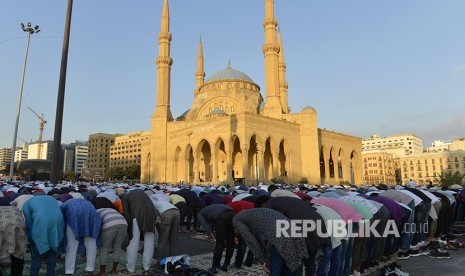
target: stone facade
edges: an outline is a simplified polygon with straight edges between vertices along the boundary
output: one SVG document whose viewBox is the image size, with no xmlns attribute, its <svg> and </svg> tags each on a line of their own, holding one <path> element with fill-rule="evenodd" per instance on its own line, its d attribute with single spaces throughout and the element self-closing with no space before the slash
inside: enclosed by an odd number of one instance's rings
<svg viewBox="0 0 465 276">
<path fill-rule="evenodd" d="M 146 140 L 150 139 L 151 131 L 141 131 L 119 136 L 115 138 L 114 144 L 110 148 L 110 167 L 120 167 L 125 168 L 132 165 L 141 163 L 141 153 L 142 143 Z"/>
<path fill-rule="evenodd" d="M 285 74 L 284 52 L 281 37 L 276 29 L 277 21 L 274 17 L 274 0 L 265 0 L 265 19 L 263 23 L 265 31 L 265 42 L 262 49 L 265 61 L 265 85 L 266 97 L 262 96 L 260 86 L 244 73 L 231 67 L 218 71 L 205 80 L 203 49 L 201 40 L 199 46 L 194 99 L 190 109 L 174 120 L 170 108 L 170 100 L 171 66 L 173 61 L 170 55 L 169 9 L 167 0 L 165 0 L 162 14 L 161 31 L 159 37 L 159 55 L 156 60 L 157 68 L 157 93 L 155 110 L 152 115 L 152 128 L 150 138 L 142 143 L 141 166 L 141 182 L 193 183 L 242 183 L 250 185 L 260 182 L 271 183 L 271 179 L 279 179 L 288 183 L 296 183 L 304 177 L 312 184 L 362 183 L 361 138 L 319 129 L 316 110 L 310 107 L 305 108 L 299 113 L 290 113 L 287 104 L 288 87 Z"/>
<path fill-rule="evenodd" d="M 88 141 L 88 154 L 86 164 L 86 169 L 97 169 L 97 171 L 104 173 L 109 168 L 110 162 L 110 147 L 115 143 L 115 138 L 120 135 L 101 133 L 90 134 Z"/>
</svg>

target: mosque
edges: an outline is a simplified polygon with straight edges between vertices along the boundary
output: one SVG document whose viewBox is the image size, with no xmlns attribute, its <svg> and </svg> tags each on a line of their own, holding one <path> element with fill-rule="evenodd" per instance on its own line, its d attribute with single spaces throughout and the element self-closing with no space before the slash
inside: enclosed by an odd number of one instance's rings
<svg viewBox="0 0 465 276">
<path fill-rule="evenodd" d="M 157 75 L 156 105 L 151 120 L 151 137 L 142 144 L 141 157 L 141 182 L 238 184 L 255 185 L 260 182 L 269 183 L 279 180 L 288 183 L 296 183 L 307 180 L 311 184 L 362 184 L 361 152 L 362 142 L 360 138 L 318 128 L 316 109 L 307 106 L 299 113 L 291 113 L 288 107 L 288 85 L 286 81 L 286 69 L 283 46 L 280 33 L 277 29 L 277 21 L 274 16 L 274 0 L 265 0 L 265 18 L 263 22 L 265 41 L 262 48 L 265 62 L 265 91 L 263 96 L 260 87 L 246 74 L 229 66 L 205 78 L 202 41 L 199 42 L 198 50 L 195 93 L 191 108 L 179 117 L 173 118 L 170 108 L 171 65 L 173 61 L 170 55 L 170 46 L 171 42 L 169 8 L 168 0 L 164 0 L 159 39 L 159 54 L 156 59 Z"/>
</svg>

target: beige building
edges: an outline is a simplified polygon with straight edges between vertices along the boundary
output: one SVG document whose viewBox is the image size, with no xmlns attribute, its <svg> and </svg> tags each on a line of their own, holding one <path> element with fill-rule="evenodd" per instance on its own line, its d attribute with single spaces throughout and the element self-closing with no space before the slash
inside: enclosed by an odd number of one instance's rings
<svg viewBox="0 0 465 276">
<path fill-rule="evenodd" d="M 381 137 L 378 135 L 373 135 L 369 138 L 362 139 L 362 153 L 364 152 L 385 150 L 387 152 L 400 157 L 412 155 L 419 154 L 423 152 L 423 143 L 420 138 L 413 134 L 399 134 L 395 135 L 390 135 L 386 137 Z"/>
<path fill-rule="evenodd" d="M 96 133 L 89 136 L 88 145 L 88 154 L 86 164 L 86 168 L 91 171 L 95 169 L 100 172 L 99 175 L 105 172 L 109 168 L 110 164 L 110 147 L 115 143 L 115 138 L 120 135 L 116 134 Z"/>
<path fill-rule="evenodd" d="M 449 143 L 435 143 L 433 146 L 428 148 L 424 153 L 412 156 L 405 157 L 400 159 L 403 183 L 407 182 L 410 179 L 414 179 L 420 184 L 425 183 L 430 179 L 433 183 L 437 183 L 442 172 L 449 172 L 453 173 L 458 172 L 464 175 L 465 171 L 465 138 L 460 138 L 454 140 Z"/>
<path fill-rule="evenodd" d="M 53 141 L 43 141 L 40 143 L 32 143 L 28 145 L 27 158 L 28 159 L 34 159 L 47 160 L 51 161 L 52 155 L 52 153 Z"/>
<path fill-rule="evenodd" d="M 265 0 L 265 19 L 263 23 L 265 35 L 265 41 L 262 50 L 264 54 L 265 71 L 264 97 L 261 88 L 245 73 L 230 67 L 213 73 L 205 81 L 204 61 L 202 41 L 199 42 L 195 79 L 194 98 L 190 109 L 177 118 L 173 118 L 170 107 L 171 66 L 173 61 L 170 55 L 171 34 L 169 29 L 170 23 L 168 1 L 164 0 L 160 31 L 159 37 L 159 54 L 156 59 L 157 69 L 157 80 L 156 103 L 153 114 L 150 138 L 142 144 L 141 177 L 142 182 L 226 183 L 241 182 L 248 184 L 254 184 L 258 182 L 271 182 L 271 178 L 281 179 L 288 183 L 295 183 L 305 176 L 310 183 L 317 184 L 362 183 L 361 142 L 360 138 L 318 128 L 316 110 L 310 107 L 305 108 L 299 113 L 290 113 L 288 106 L 288 85 L 286 79 L 286 65 L 284 61 L 284 50 L 280 34 L 276 29 L 277 21 L 274 16 L 274 0 Z"/>
<path fill-rule="evenodd" d="M 427 180 L 431 180 L 433 183 L 437 183 L 442 172 L 449 172 L 453 173 L 457 172 L 461 173 L 465 173 L 465 150 L 459 150 L 457 151 L 429 152 L 417 155 L 401 158 L 402 183 L 406 183 L 410 179 L 414 179 L 418 184 L 426 183 Z"/>
<path fill-rule="evenodd" d="M 24 144 L 24 145 L 16 149 L 15 152 L 14 162 L 18 162 L 22 160 L 28 159 L 28 144 Z"/>
<path fill-rule="evenodd" d="M 12 149 L 10 148 L 0 148 L 0 170 L 3 170 L 7 168 L 7 166 L 11 164 L 12 153 Z"/>
<path fill-rule="evenodd" d="M 399 179 L 399 159 L 392 154 L 388 153 L 385 151 L 373 151 L 371 152 L 366 152 L 362 153 L 363 165 L 363 178 L 365 184 L 379 184 L 381 183 L 390 185 L 391 184 L 397 184 L 397 179 Z"/>
<path fill-rule="evenodd" d="M 151 132 L 149 131 L 141 131 L 119 136 L 115 138 L 115 142 L 110 148 L 110 167 L 120 167 L 125 168 L 134 164 L 141 164 L 141 155 L 142 143 L 145 141 L 150 140 Z"/>
</svg>

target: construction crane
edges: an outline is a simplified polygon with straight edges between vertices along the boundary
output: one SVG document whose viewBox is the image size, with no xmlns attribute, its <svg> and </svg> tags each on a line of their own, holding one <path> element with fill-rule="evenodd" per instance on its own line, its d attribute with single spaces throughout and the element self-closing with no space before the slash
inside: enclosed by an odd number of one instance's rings
<svg viewBox="0 0 465 276">
<path fill-rule="evenodd" d="M 47 122 L 45 119 L 43 113 L 41 116 L 30 107 L 28 106 L 29 109 L 38 117 L 39 121 L 40 130 L 39 134 L 38 145 L 38 155 L 37 159 L 41 159 L 42 149 L 42 138 L 44 127 L 44 126 Z"/>
<path fill-rule="evenodd" d="M 25 141 L 25 140 L 18 136 L 16 137 L 26 144 L 29 144 L 29 142 Z"/>
</svg>

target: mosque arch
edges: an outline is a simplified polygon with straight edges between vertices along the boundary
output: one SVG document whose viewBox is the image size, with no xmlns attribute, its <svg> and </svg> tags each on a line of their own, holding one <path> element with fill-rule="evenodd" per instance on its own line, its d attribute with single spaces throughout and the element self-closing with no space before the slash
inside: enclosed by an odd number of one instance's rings
<svg viewBox="0 0 465 276">
<path fill-rule="evenodd" d="M 264 177 L 267 181 L 275 177 L 277 173 L 277 155 L 278 153 L 276 149 L 276 145 L 273 138 L 270 136 L 266 139 L 265 143 L 264 158 Z"/>
<path fill-rule="evenodd" d="M 259 142 L 258 142 L 256 134 L 254 134 L 250 137 L 249 141 L 248 160 L 247 158 L 248 170 L 248 178 L 252 180 L 258 180 L 260 176 L 260 162 L 262 159 L 262 157 L 260 157 L 259 146 Z"/>
<path fill-rule="evenodd" d="M 335 156 L 334 151 L 335 151 L 333 147 L 332 146 L 329 152 L 329 157 L 328 161 L 329 169 L 329 177 L 331 178 L 335 178 Z"/>
<path fill-rule="evenodd" d="M 183 175 L 184 169 L 183 169 L 181 164 L 183 164 L 184 163 L 181 157 L 181 148 L 178 146 L 175 151 L 174 156 L 174 167 L 173 165 L 174 173 L 174 179 L 177 181 L 182 181 L 183 179 Z"/>
<path fill-rule="evenodd" d="M 343 179 L 344 178 L 344 174 L 345 158 L 344 152 L 342 148 L 340 148 L 338 152 L 337 163 L 337 167 L 338 177 L 339 179 Z"/>
<path fill-rule="evenodd" d="M 230 142 L 231 162 L 231 175 L 232 179 L 239 178 L 244 178 L 244 168 L 243 163 L 244 165 L 243 151 L 241 147 L 240 140 L 238 136 L 234 134 L 231 138 Z"/>
<path fill-rule="evenodd" d="M 226 181 L 227 179 L 227 165 L 228 167 L 227 156 L 226 145 L 223 139 L 219 137 L 216 141 L 215 144 L 214 154 L 215 158 L 214 163 L 214 180 L 222 181 Z"/>
<path fill-rule="evenodd" d="M 359 179 L 355 179 L 356 171 L 357 173 L 360 169 L 360 165 L 359 167 L 360 161 L 360 155 L 359 157 L 356 151 L 352 151 L 350 157 L 350 171 L 351 181 L 350 179 L 351 184 L 356 184 L 356 181 Z"/>
<path fill-rule="evenodd" d="M 326 170 L 325 153 L 325 148 L 323 145 L 320 149 L 319 162 L 320 160 L 320 176 L 322 180 L 322 182 L 325 182 L 326 174 Z"/>
<path fill-rule="evenodd" d="M 192 147 L 189 143 L 186 148 L 184 158 L 185 156 L 185 175 L 186 173 L 185 179 L 186 179 L 188 183 L 193 183 L 195 179 L 194 160 L 195 162 L 194 156 L 194 152 Z"/>
<path fill-rule="evenodd" d="M 212 152 L 210 144 L 206 139 L 202 139 L 199 143 L 196 152 L 197 169 L 198 168 L 196 177 L 197 177 L 199 182 L 208 182 L 212 181 L 213 177 L 212 158 Z"/>
<path fill-rule="evenodd" d="M 287 143 L 285 139 L 282 139 L 279 145 L 279 149 L 278 154 L 279 175 L 282 177 L 287 177 L 288 170 L 287 165 L 288 167 L 287 160 L 288 159 L 287 157 L 289 154 L 289 149 Z"/>
</svg>

